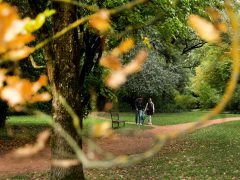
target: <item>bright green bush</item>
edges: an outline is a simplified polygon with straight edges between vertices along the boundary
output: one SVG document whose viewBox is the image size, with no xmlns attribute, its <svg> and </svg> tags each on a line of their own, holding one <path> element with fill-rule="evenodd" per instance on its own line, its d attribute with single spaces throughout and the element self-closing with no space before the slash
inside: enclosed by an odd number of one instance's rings
<svg viewBox="0 0 240 180">
<path fill-rule="evenodd" d="M 199 94 L 198 100 L 201 108 L 204 109 L 211 108 L 213 107 L 219 102 L 220 98 L 219 92 L 215 89 L 210 87 L 211 86 L 206 83 L 204 83 L 199 87 L 198 92 L 198 96 Z"/>
<path fill-rule="evenodd" d="M 192 96 L 193 95 L 185 95 L 177 94 L 175 97 L 176 108 L 177 107 L 179 108 L 177 109 L 187 110 L 194 109 L 198 108 L 198 103 L 197 98 Z"/>
</svg>

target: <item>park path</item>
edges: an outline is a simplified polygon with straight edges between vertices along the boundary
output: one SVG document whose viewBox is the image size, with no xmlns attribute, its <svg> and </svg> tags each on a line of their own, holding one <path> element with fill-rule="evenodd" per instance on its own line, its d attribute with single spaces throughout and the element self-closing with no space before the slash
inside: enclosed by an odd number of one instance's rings
<svg viewBox="0 0 240 180">
<path fill-rule="evenodd" d="M 184 130 L 188 128 L 195 123 L 184 123 L 182 124 L 171 125 L 163 126 L 155 126 L 153 127 L 155 128 L 151 129 L 145 131 L 153 134 L 165 134 L 173 131 L 180 130 Z M 212 120 L 208 121 L 209 122 L 204 125 L 198 128 L 201 128 L 209 126 L 216 124 L 224 123 L 232 121 L 236 121 L 240 120 L 240 117 L 228 117 L 230 118 L 225 118 Z"/>
<path fill-rule="evenodd" d="M 191 123 L 187 123 L 183 124 L 172 125 L 162 126 L 153 126 L 153 128 L 143 131 L 139 134 L 134 134 L 130 135 L 128 134 L 115 136 L 115 137 L 111 139 L 107 138 L 102 138 L 96 142 L 104 149 L 116 155 L 125 154 L 133 154 L 142 152 L 148 149 L 151 144 L 153 143 L 153 139 L 152 135 L 157 134 L 163 134 L 178 130 L 183 130 L 187 128 L 193 124 Z M 4 177 L 13 175 L 18 174 L 30 172 L 38 172 L 47 171 L 50 167 L 51 152 L 49 146 L 43 150 L 43 151 L 36 155 L 30 158 L 20 159 L 13 158 L 12 153 L 10 152 L 0 156 L 0 179 L 4 179 Z M 208 126 L 232 121 L 236 121 L 240 120 L 240 117 L 230 117 L 232 118 L 227 118 L 212 120 L 208 123 L 204 125 L 204 127 Z"/>
</svg>

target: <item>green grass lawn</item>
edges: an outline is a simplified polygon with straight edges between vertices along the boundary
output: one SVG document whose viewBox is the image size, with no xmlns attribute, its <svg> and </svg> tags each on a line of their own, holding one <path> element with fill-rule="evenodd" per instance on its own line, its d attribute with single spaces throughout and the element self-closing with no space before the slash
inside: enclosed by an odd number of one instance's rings
<svg viewBox="0 0 240 180">
<path fill-rule="evenodd" d="M 0 131 L 0 139 L 9 140 L 19 139 L 23 141 L 24 140 L 28 140 L 35 137 L 40 131 L 48 127 L 49 127 L 52 122 L 51 118 L 48 116 L 37 116 L 31 115 L 26 116 L 23 115 L 19 116 L 10 116 L 7 121 L 7 127 L 8 131 Z M 87 132 L 93 125 L 102 123 L 107 121 L 111 123 L 110 119 L 99 117 L 93 117 L 89 116 L 88 118 L 84 119 L 83 123 L 84 127 L 83 134 L 85 135 L 89 134 Z M 136 126 L 135 124 L 127 123 L 126 124 L 124 128 L 121 123 L 120 128 L 114 129 L 115 132 L 120 133 L 124 133 L 130 131 L 136 131 L 143 130 L 151 128 L 152 127 L 146 126 Z M 9 131 L 10 133 L 12 135 L 9 135 Z"/>
<path fill-rule="evenodd" d="M 48 124 L 52 121 L 50 120 L 52 119 L 45 117 L 30 115 L 22 115 L 20 116 L 10 116 L 8 120 L 7 119 L 7 124 L 10 125 L 50 125 Z"/>
<path fill-rule="evenodd" d="M 129 167 L 121 168 L 99 169 L 85 169 L 86 179 L 157 179 L 238 179 L 240 176 L 240 127 L 240 121 L 236 121 L 212 126 L 198 130 L 164 146 L 160 152 L 152 158 L 141 162 L 139 164 Z M 193 112 L 156 114 L 153 119 L 153 123 L 159 125 L 177 124 L 196 121 L 208 112 L 202 112 L 197 111 Z M 10 117 L 7 124 L 10 125 L 36 124 L 38 127 L 42 122 L 42 125 L 47 125 L 47 121 L 38 117 L 31 116 L 26 117 L 22 116 L 20 117 Z M 85 127 L 89 127 L 95 123 L 100 123 L 109 119 L 108 114 L 104 114 L 100 118 L 91 116 L 84 121 Z M 121 119 L 125 119 L 129 122 L 134 122 L 135 113 L 120 113 Z M 144 130 L 145 127 L 140 127 L 133 124 L 127 124 L 127 128 L 138 130 Z M 222 113 L 214 118 L 220 118 L 238 116 L 235 114 L 228 114 Z M 35 176 L 46 177 L 47 179 L 48 173 L 44 172 L 31 175 L 31 177 Z M 21 175 L 22 179 L 26 178 L 30 178 L 30 175 Z M 116 131 L 122 131 L 125 128 L 121 128 Z"/>
<path fill-rule="evenodd" d="M 207 114 L 209 112 L 197 111 L 194 111 L 190 112 L 172 113 L 157 113 L 153 115 L 152 120 L 153 124 L 156 125 L 170 125 L 186 123 L 190 122 L 194 122 L 198 120 L 203 116 Z M 133 113 L 120 113 L 121 118 L 133 123 L 135 122 L 135 114 Z M 232 117 L 240 116 L 239 114 L 221 113 L 214 117 L 213 119 L 221 118 Z M 147 117 L 145 120 L 145 123 L 149 122 L 148 121 Z"/>
<path fill-rule="evenodd" d="M 156 114 L 153 118 L 153 123 L 157 125 L 168 125 L 179 124 L 183 123 L 194 122 L 198 120 L 203 116 L 207 114 L 209 112 L 194 111 L 193 112 L 189 112 L 175 113 L 170 113 Z M 240 115 L 236 114 L 224 113 L 222 113 L 217 115 L 212 119 L 224 118 L 229 117 L 233 117 L 240 116 Z"/>
<path fill-rule="evenodd" d="M 88 179 L 238 179 L 240 176 L 240 160 L 239 162 L 240 154 L 240 122 L 230 122 L 228 123 L 222 124 L 209 127 L 199 130 L 180 139 L 164 147 L 161 152 L 160 152 L 152 158 L 139 163 L 139 164 L 129 167 L 122 168 L 100 169 L 89 169 L 85 170 Z"/>
<path fill-rule="evenodd" d="M 197 111 L 191 111 L 193 112 L 172 113 L 160 113 L 154 114 L 153 119 L 153 121 L 152 119 L 154 125 L 169 125 L 178 124 L 197 121 L 198 120 L 203 116 L 207 114 L 207 112 Z M 50 121 L 49 117 L 33 116 L 9 116 L 11 117 L 7 120 L 7 124 L 24 124 L 43 125 L 48 125 Z M 101 123 L 107 120 L 110 120 L 110 115 L 107 113 L 100 113 L 98 117 L 96 116 L 90 116 L 84 120 L 84 126 L 89 126 L 96 123 Z M 120 113 L 120 118 L 125 120 L 130 123 L 134 124 L 135 122 L 135 114 L 133 113 Z M 231 117 L 240 116 L 240 115 L 236 114 L 225 113 L 221 113 L 214 117 L 214 119 L 220 118 Z M 147 119 L 146 118 L 145 123 L 147 123 Z"/>
</svg>

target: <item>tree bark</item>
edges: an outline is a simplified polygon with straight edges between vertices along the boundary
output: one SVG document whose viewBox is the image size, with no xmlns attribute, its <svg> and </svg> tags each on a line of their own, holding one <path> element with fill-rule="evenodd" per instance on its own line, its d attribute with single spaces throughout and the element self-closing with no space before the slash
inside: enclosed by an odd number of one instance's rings
<svg viewBox="0 0 240 180">
<path fill-rule="evenodd" d="M 76 113 L 81 117 L 81 114 L 77 112 L 79 112 L 81 108 L 81 99 L 79 85 L 79 64 L 80 60 L 78 51 L 77 30 L 75 29 L 65 34 L 58 39 L 53 42 L 52 47 L 52 53 L 53 57 L 51 61 L 48 62 L 48 71 L 50 82 L 52 87 L 53 95 L 53 120 L 61 125 L 76 141 L 81 148 L 82 144 L 82 139 L 77 134 L 72 122 L 72 119 L 69 114 L 63 106 L 59 101 L 56 94 L 62 95 L 67 101 Z M 71 5 L 63 3 L 53 3 L 53 8 L 57 10 L 57 14 L 53 17 L 52 21 L 53 25 L 53 34 L 68 26 L 72 22 L 76 19 L 76 9 Z M 74 159 L 75 155 L 72 149 L 64 139 L 57 133 L 54 131 L 51 140 L 52 159 Z M 53 166 L 51 168 L 51 179 L 79 179 L 77 180 L 84 179 L 84 176 L 82 164 L 77 165 L 68 168 L 64 168 Z"/>
<path fill-rule="evenodd" d="M 53 120 L 61 125 L 76 141 L 81 148 L 82 144 L 82 139 L 77 134 L 73 125 L 70 115 L 59 101 L 56 94 L 62 95 L 77 114 L 81 121 L 80 125 L 82 129 L 82 120 L 85 115 L 86 117 L 89 110 L 90 95 L 87 89 L 86 81 L 87 77 L 97 69 L 99 60 L 102 54 L 104 42 L 104 38 L 100 38 L 99 35 L 89 31 L 88 28 L 84 28 L 81 25 L 80 28 L 72 30 L 47 45 L 43 49 L 44 57 L 47 64 L 47 70 L 53 96 Z M 84 15 L 80 11 L 76 12 L 76 7 L 66 3 L 51 1 L 51 8 L 55 9 L 57 12 L 40 30 L 41 37 L 37 39 L 44 39 L 51 36 L 66 27 L 77 19 L 77 14 Z M 52 159 L 75 159 L 75 154 L 72 149 L 64 139 L 58 133 L 53 132 L 51 140 Z M 52 166 L 51 169 L 51 179 L 84 179 L 83 167 L 81 164 L 67 168 L 63 168 Z M 34 17 L 45 9 L 47 4 L 45 0 L 24 0 L 24 3 L 16 2 L 18 6 L 21 6 L 21 10 L 27 13 L 28 17 L 30 15 Z M 78 35 L 78 29 L 80 33 Z"/>
</svg>

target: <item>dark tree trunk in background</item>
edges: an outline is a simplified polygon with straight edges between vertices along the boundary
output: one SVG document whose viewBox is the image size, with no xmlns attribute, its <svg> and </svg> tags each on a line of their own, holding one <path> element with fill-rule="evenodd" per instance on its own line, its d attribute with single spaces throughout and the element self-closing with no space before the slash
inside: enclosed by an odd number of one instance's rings
<svg viewBox="0 0 240 180">
<path fill-rule="evenodd" d="M 0 128 L 5 128 L 5 124 L 6 122 L 8 110 L 8 106 L 6 102 L 0 100 Z"/>
</svg>

